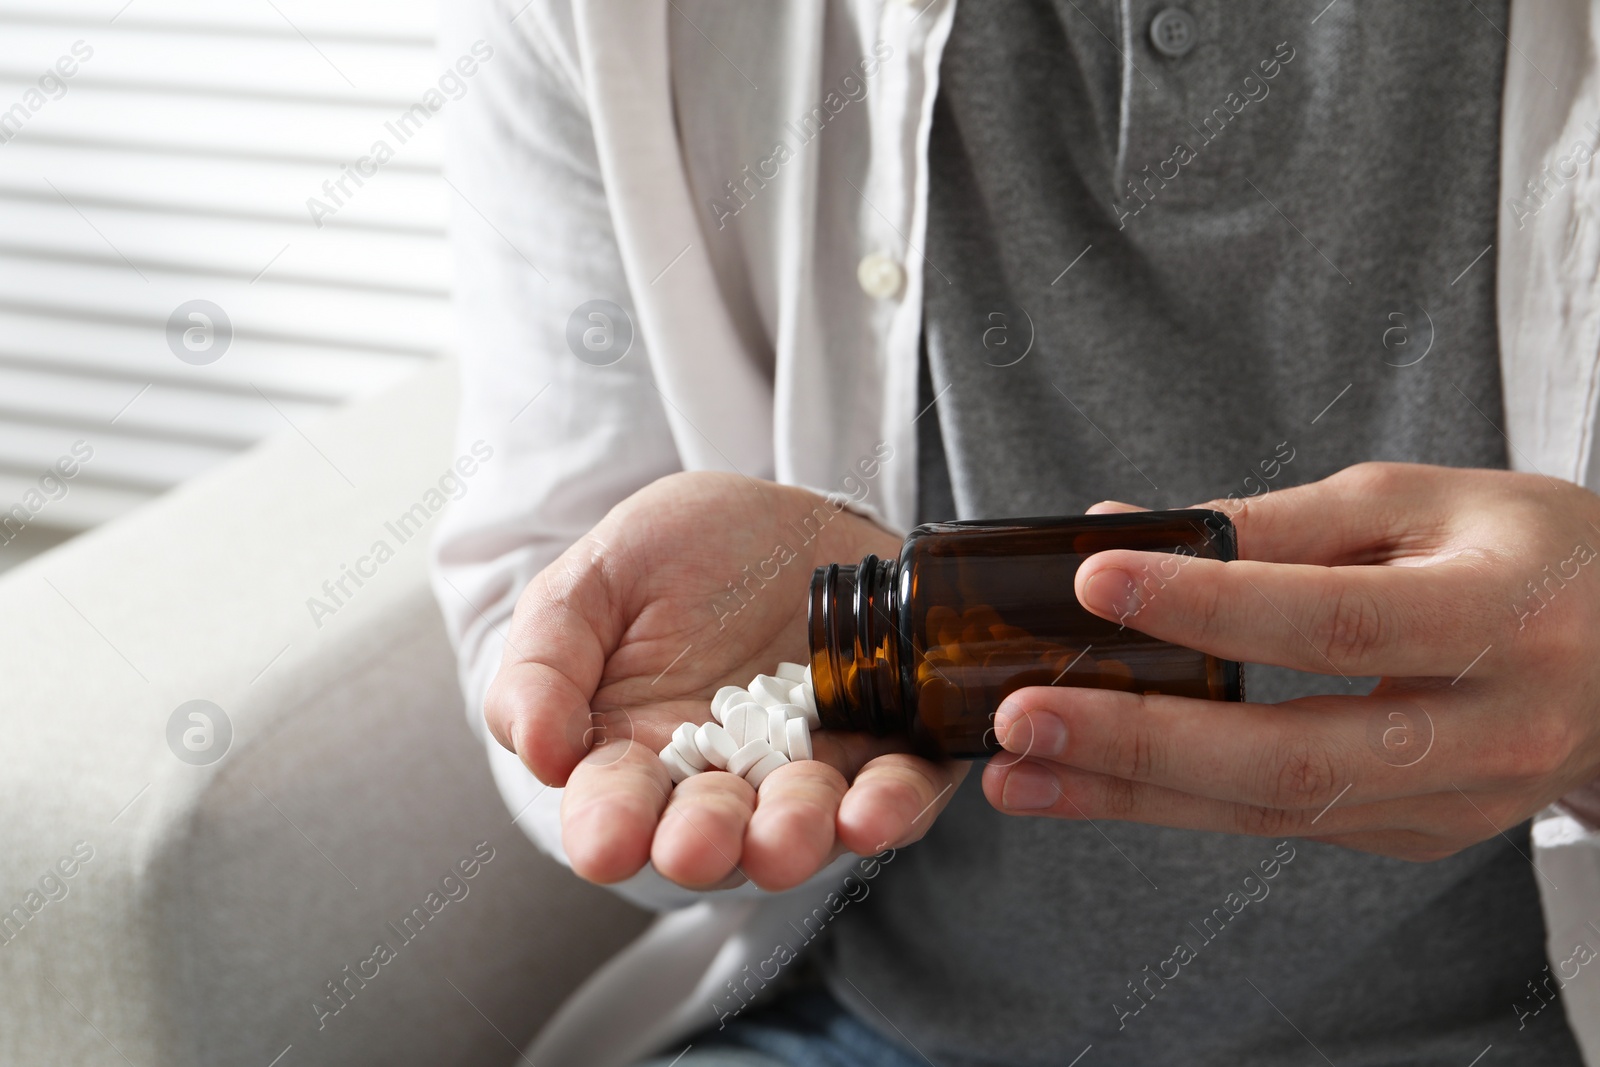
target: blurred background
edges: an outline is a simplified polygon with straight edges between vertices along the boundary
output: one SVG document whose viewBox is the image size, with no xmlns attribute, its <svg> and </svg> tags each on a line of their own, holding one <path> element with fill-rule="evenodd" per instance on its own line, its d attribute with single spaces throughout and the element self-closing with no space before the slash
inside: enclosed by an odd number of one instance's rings
<svg viewBox="0 0 1600 1067">
<path fill-rule="evenodd" d="M 443 69 L 433 50 L 435 0 L 0 0 L 0 570 L 141 504 L 274 433 L 315 434 L 316 415 L 394 382 L 438 356 L 443 344 L 450 278 L 444 231 L 448 202 L 440 168 L 440 115 L 393 126 L 436 83 Z M 358 186 L 345 172 L 382 139 L 394 155 Z"/>
</svg>

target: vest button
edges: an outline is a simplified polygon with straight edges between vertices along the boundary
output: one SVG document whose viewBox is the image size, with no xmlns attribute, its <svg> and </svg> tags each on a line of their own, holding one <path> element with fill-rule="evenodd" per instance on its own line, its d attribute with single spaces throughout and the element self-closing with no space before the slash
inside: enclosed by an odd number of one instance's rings
<svg viewBox="0 0 1600 1067">
<path fill-rule="evenodd" d="M 1151 22 L 1149 34 L 1153 47 L 1161 54 L 1171 58 L 1180 58 L 1191 52 L 1198 40 L 1198 27 L 1195 19 L 1188 11 L 1174 7 L 1161 10 Z"/>
</svg>

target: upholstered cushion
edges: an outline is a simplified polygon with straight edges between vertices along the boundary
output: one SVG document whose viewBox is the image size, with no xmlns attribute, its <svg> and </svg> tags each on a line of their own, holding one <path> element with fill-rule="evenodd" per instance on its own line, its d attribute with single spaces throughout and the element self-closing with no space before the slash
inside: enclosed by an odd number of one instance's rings
<svg viewBox="0 0 1600 1067">
<path fill-rule="evenodd" d="M 502 805 L 462 712 L 451 656 L 426 579 L 426 546 L 441 478 L 452 465 L 453 374 L 441 364 L 380 398 L 284 433 L 258 450 L 128 516 L 7 573 L 0 585 L 0 985 L 8 994 L 0 1030 L 0 1063 L 246 1065 L 303 1064 L 507 1064 L 574 984 L 642 928 L 645 916 L 535 851 Z M 184 712 L 169 744 L 169 719 L 193 699 L 222 708 L 233 734 L 220 760 L 222 730 Z M 327 983 L 343 982 L 343 1006 Z"/>
</svg>

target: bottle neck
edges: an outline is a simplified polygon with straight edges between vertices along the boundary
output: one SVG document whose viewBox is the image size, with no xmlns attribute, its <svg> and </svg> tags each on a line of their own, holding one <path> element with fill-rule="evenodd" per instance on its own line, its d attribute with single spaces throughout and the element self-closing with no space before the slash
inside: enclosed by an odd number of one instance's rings
<svg viewBox="0 0 1600 1067">
<path fill-rule="evenodd" d="M 857 566 L 834 564 L 814 570 L 808 616 L 814 691 L 822 728 L 865 731 L 880 735 L 904 730 L 907 712 L 901 694 L 900 609 L 897 585 L 899 562 L 868 555 Z"/>
</svg>

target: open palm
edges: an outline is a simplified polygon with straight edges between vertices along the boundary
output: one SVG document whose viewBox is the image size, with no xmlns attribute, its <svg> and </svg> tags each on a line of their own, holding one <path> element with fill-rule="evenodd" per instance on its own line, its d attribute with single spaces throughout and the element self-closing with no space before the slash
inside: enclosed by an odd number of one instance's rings
<svg viewBox="0 0 1600 1067">
<path fill-rule="evenodd" d="M 657 754 L 680 723 L 709 721 L 709 697 L 720 687 L 773 671 L 780 660 L 807 660 L 807 589 L 815 566 L 898 552 L 899 538 L 805 490 L 729 475 L 699 473 L 664 478 L 624 501 L 528 585 L 517 604 L 504 660 L 485 701 L 489 728 L 543 783 L 566 786 L 562 809 L 563 843 L 578 874 L 604 884 L 625 879 L 651 861 L 662 875 L 688 888 L 714 888 L 748 879 L 767 889 L 797 886 L 843 851 L 868 853 L 913 840 L 926 831 L 966 765 L 937 765 L 898 750 L 896 741 L 852 733 L 820 732 L 814 738 L 816 759 L 781 766 L 756 790 L 738 776 L 716 771 L 697 774 L 675 787 Z"/>
</svg>

